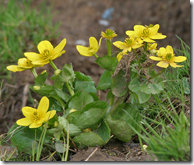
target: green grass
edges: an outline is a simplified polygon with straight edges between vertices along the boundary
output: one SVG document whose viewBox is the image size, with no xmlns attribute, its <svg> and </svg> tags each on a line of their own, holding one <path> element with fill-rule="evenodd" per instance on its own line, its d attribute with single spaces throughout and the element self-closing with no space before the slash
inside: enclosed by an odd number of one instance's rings
<svg viewBox="0 0 194 165">
<path fill-rule="evenodd" d="M 166 81 L 165 86 L 165 90 L 160 94 L 154 96 L 149 104 L 144 105 L 144 110 L 142 114 L 143 120 L 142 130 L 142 134 L 136 132 L 143 140 L 148 146 L 147 151 L 151 156 L 155 155 L 159 161 L 190 161 L 190 85 L 189 81 L 190 75 L 190 48 L 179 38 L 182 46 L 180 50 L 176 49 L 175 54 L 179 56 L 181 55 L 187 57 L 187 61 L 183 62 L 184 67 L 172 69 L 169 68 L 163 75 Z"/>
<path fill-rule="evenodd" d="M 10 72 L 6 70 L 6 66 L 11 65 L 17 65 L 17 60 L 22 57 L 25 51 L 31 51 L 36 50 L 36 45 L 41 41 L 45 39 L 48 40 L 52 40 L 59 35 L 58 29 L 60 24 L 53 24 L 52 20 L 53 16 L 50 9 L 44 2 L 37 8 L 31 8 L 31 1 L 21 1 L 9 0 L 7 6 L 4 2 L 0 2 L 0 55 L 1 62 L 0 71 L 0 79 L 5 78 L 9 78 Z"/>
</svg>

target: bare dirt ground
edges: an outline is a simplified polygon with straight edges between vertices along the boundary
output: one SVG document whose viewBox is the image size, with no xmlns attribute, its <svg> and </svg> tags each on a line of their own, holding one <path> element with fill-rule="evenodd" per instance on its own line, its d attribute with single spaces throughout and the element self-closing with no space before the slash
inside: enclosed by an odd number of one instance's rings
<svg viewBox="0 0 194 165">
<path fill-rule="evenodd" d="M 48 0 L 47 5 L 52 7 L 53 14 L 55 13 L 53 21 L 56 23 L 61 22 L 60 30 L 60 35 L 53 43 L 54 47 L 64 38 L 68 39 L 65 47 L 66 53 L 53 62 L 61 69 L 65 63 L 72 63 L 75 71 L 79 71 L 87 75 L 90 75 L 97 84 L 103 71 L 94 61 L 96 57 L 86 57 L 80 56 L 76 49 L 76 40 L 84 40 L 88 46 L 88 40 L 90 36 L 94 36 L 99 40 L 101 31 L 104 31 L 108 28 L 113 28 L 118 35 L 114 40 L 121 40 L 126 37 L 125 32 L 127 30 L 133 30 L 133 26 L 137 24 L 147 25 L 152 24 L 160 24 L 159 32 L 167 35 L 167 38 L 158 42 L 158 47 L 170 45 L 174 48 L 180 48 L 181 43 L 179 39 L 177 39 L 176 35 L 180 37 L 185 42 L 190 46 L 190 0 L 109 0 Z M 0 134 L 7 132 L 7 127 L 10 127 L 18 119 L 22 117 L 21 109 L 22 107 L 30 104 L 29 100 L 29 93 L 28 86 L 33 83 L 33 77 L 29 70 L 22 72 L 16 73 L 16 83 L 5 83 L 2 90 L 2 94 L 0 110 Z M 144 161 L 151 160 L 150 156 L 142 153 L 138 143 L 133 147 L 129 145 L 124 146 L 124 144 L 117 141 L 108 143 L 104 148 L 98 148 L 94 154 L 89 160 L 92 161 Z M 80 151 L 71 158 L 72 161 L 82 161 L 88 158 L 88 157 L 96 148 L 90 148 L 87 150 Z M 110 24 L 107 26 L 99 24 L 99 22 L 102 18 L 103 11 L 111 7 L 115 8 L 110 19 L 105 19 Z M 104 39 L 97 55 L 102 56 L 106 54 L 106 45 Z M 53 69 L 48 65 L 41 68 L 36 71 L 39 73 L 44 69 L 46 69 L 52 77 Z M 38 1 L 32 0 L 32 7 L 38 6 L 43 0 Z M 40 98 L 32 93 L 31 93 L 32 97 Z M 105 99 L 103 94 L 101 99 Z M 52 83 L 50 80 L 46 83 Z M 114 48 L 112 49 L 116 50 L 118 49 Z M 119 148 L 123 148 L 120 151 Z"/>
</svg>

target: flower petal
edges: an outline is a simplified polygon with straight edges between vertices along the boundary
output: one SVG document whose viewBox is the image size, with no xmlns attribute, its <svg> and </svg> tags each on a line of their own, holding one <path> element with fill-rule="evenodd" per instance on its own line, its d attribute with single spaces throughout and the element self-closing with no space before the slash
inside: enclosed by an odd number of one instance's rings
<svg viewBox="0 0 194 165">
<path fill-rule="evenodd" d="M 38 106 L 37 110 L 42 114 L 46 114 L 47 110 L 48 112 L 49 104 L 49 99 L 45 96 L 43 97 L 42 97 Z"/>
<path fill-rule="evenodd" d="M 24 55 L 26 57 L 31 61 L 36 61 L 41 60 L 40 56 L 41 55 L 33 52 L 25 52 Z"/>
<path fill-rule="evenodd" d="M 35 110 L 36 112 L 36 109 L 31 107 L 25 106 L 27 107 L 23 107 L 22 110 L 22 112 L 25 117 L 31 117 L 33 114 Z"/>
<path fill-rule="evenodd" d="M 166 49 L 163 47 L 162 47 L 158 50 L 157 54 L 159 57 L 163 56 L 167 54 Z"/>
<path fill-rule="evenodd" d="M 43 122 L 44 121 L 45 122 L 50 119 L 53 118 L 56 113 L 56 110 L 53 110 L 49 111 L 45 114 Z"/>
<path fill-rule="evenodd" d="M 177 56 L 179 57 L 174 57 L 173 61 L 176 62 L 182 62 L 186 60 L 187 58 L 184 56 Z"/>
<path fill-rule="evenodd" d="M 154 56 L 150 56 L 149 58 L 155 61 L 162 61 L 162 58 Z"/>
<path fill-rule="evenodd" d="M 43 124 L 40 122 L 34 122 L 28 127 L 31 128 L 37 128 L 41 126 Z"/>
<path fill-rule="evenodd" d="M 155 41 L 149 38 L 144 38 L 143 41 L 148 42 L 155 42 Z"/>
<path fill-rule="evenodd" d="M 142 33 L 145 28 L 143 25 L 135 25 L 134 27 L 134 31 L 138 33 Z"/>
<path fill-rule="evenodd" d="M 33 122 L 31 118 L 22 118 L 18 120 L 17 119 L 16 124 L 23 126 L 28 126 Z"/>
<path fill-rule="evenodd" d="M 61 53 L 61 52 L 65 46 L 66 44 L 66 38 L 64 38 L 54 49 L 53 57 L 54 56 L 56 56 Z"/>
<path fill-rule="evenodd" d="M 43 41 L 41 41 L 38 45 L 37 47 L 40 53 L 40 54 L 44 53 L 45 50 L 49 50 L 49 52 L 52 52 L 53 51 L 53 47 L 51 43 L 49 41 L 45 40 Z"/>
<path fill-rule="evenodd" d="M 175 68 L 178 67 L 183 67 L 185 65 L 178 65 L 175 63 L 170 63 L 170 66 Z"/>
<path fill-rule="evenodd" d="M 149 38 L 154 39 L 162 39 L 166 38 L 166 35 L 156 34 L 157 35 L 153 35 Z"/>
<path fill-rule="evenodd" d="M 174 54 L 173 49 L 171 46 L 167 45 L 166 50 L 166 52 L 170 54 Z"/>
<path fill-rule="evenodd" d="M 15 72 L 27 70 L 24 68 L 22 68 L 16 65 L 12 65 L 5 67 L 10 71 Z"/>
<path fill-rule="evenodd" d="M 76 47 L 77 51 L 81 54 L 79 55 L 86 56 L 91 56 L 94 54 L 91 54 L 87 51 L 89 51 L 89 48 L 81 45 L 77 45 Z"/>
<path fill-rule="evenodd" d="M 149 28 L 150 34 L 152 36 L 156 34 L 157 34 L 159 27 L 160 27 L 159 24 L 154 25 L 153 27 Z"/>
<path fill-rule="evenodd" d="M 101 41 L 103 37 L 101 37 L 99 41 L 98 50 L 100 48 L 101 42 Z"/>
<path fill-rule="evenodd" d="M 95 37 L 90 37 L 89 39 L 89 43 L 90 47 L 93 47 L 98 48 L 98 42 Z"/>
<path fill-rule="evenodd" d="M 126 44 L 124 42 L 118 41 L 116 41 L 112 44 L 115 46 L 119 48 L 119 49 L 123 49 L 127 48 Z"/>
<path fill-rule="evenodd" d="M 126 30 L 126 35 L 131 36 L 135 35 L 136 34 L 135 31 L 129 30 L 127 32 Z"/>
<path fill-rule="evenodd" d="M 167 68 L 169 65 L 169 63 L 165 61 L 161 61 L 156 64 L 156 65 L 163 68 Z"/>
</svg>

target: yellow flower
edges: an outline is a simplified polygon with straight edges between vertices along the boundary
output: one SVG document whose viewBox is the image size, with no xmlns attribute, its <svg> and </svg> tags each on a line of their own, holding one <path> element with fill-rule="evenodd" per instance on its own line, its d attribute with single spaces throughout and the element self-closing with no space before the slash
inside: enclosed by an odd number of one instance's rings
<svg viewBox="0 0 194 165">
<path fill-rule="evenodd" d="M 117 35 L 113 30 L 109 29 L 107 29 L 104 33 L 102 30 L 101 35 L 102 37 L 109 40 L 113 40 L 111 39 L 117 36 Z"/>
<path fill-rule="evenodd" d="M 161 33 L 158 33 L 158 30 L 160 26 L 159 25 L 159 24 L 154 25 L 156 26 L 150 25 L 151 26 L 135 25 L 134 27 L 134 31 L 130 30 L 126 31 L 126 34 L 129 36 L 133 36 L 141 38 L 143 41 L 148 42 L 156 42 L 153 40 L 158 39 L 162 39 L 166 38 L 166 35 L 162 35 Z"/>
<path fill-rule="evenodd" d="M 23 126 L 29 126 L 29 128 L 36 128 L 40 127 L 43 123 L 52 118 L 53 118 L 56 113 L 56 110 L 54 110 L 48 111 L 49 105 L 49 100 L 48 98 L 44 96 L 40 101 L 39 105 L 37 109 L 31 107 L 27 107 L 27 106 L 22 108 L 22 112 L 25 117 L 25 118 L 20 119 L 16 121 L 17 124 Z"/>
<path fill-rule="evenodd" d="M 128 50 L 130 53 L 132 49 L 136 49 L 144 45 L 140 43 L 144 42 L 142 40 L 138 38 L 130 37 L 131 38 L 126 38 L 124 42 L 121 41 L 117 41 L 112 44 L 120 49 L 122 49 L 122 53 L 125 54 Z"/>
<path fill-rule="evenodd" d="M 127 51 L 126 53 L 119 52 L 117 56 L 118 62 L 122 59 L 123 55 L 127 55 Z"/>
<path fill-rule="evenodd" d="M 157 53 L 158 57 L 154 56 L 150 56 L 149 58 L 156 61 L 161 61 L 157 63 L 157 66 L 164 68 L 167 68 L 170 64 L 170 66 L 175 68 L 178 67 L 183 67 L 183 65 L 178 65 L 174 62 L 182 62 L 186 60 L 187 58 L 183 56 L 179 56 L 175 57 L 174 55 L 175 55 L 171 46 L 168 45 L 166 48 L 163 47 L 159 49 Z"/>
<path fill-rule="evenodd" d="M 20 58 L 18 61 L 18 65 L 11 65 L 6 67 L 9 71 L 16 72 L 22 71 L 34 68 L 35 67 L 39 67 L 44 65 L 33 65 L 30 60 L 29 60 L 26 58 Z"/>
<path fill-rule="evenodd" d="M 32 52 L 27 52 L 23 54 L 26 56 L 31 62 L 32 60 L 32 64 L 37 65 L 37 64 L 40 65 L 40 64 L 44 65 L 55 59 L 59 57 L 64 53 L 65 53 L 65 49 L 64 51 L 63 49 L 66 44 L 66 39 L 64 39 L 54 48 L 53 46 L 49 41 L 45 40 L 40 42 L 37 47 L 40 54 Z"/>
<path fill-rule="evenodd" d="M 75 109 L 71 109 L 69 113 L 72 113 L 78 111 Z"/>
<path fill-rule="evenodd" d="M 79 53 L 83 56 L 89 56 L 87 57 L 95 55 L 96 56 L 97 51 L 98 51 L 101 44 L 101 39 L 102 39 L 101 37 L 98 44 L 98 42 L 95 37 L 90 37 L 89 40 L 89 47 L 86 47 L 81 45 L 77 45 L 76 48 Z"/>
</svg>

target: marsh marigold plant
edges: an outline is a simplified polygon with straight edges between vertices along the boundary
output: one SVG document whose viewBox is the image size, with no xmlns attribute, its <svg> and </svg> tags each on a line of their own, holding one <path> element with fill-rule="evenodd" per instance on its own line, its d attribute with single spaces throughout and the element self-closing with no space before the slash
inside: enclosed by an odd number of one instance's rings
<svg viewBox="0 0 194 165">
<path fill-rule="evenodd" d="M 157 25 L 152 26 L 154 25 L 145 26 L 141 25 L 135 25 L 134 27 L 134 31 L 130 30 L 126 31 L 126 34 L 129 36 L 134 36 L 142 39 L 143 41 L 148 42 L 155 42 L 155 39 L 162 39 L 166 38 L 166 35 L 162 35 L 161 33 L 158 33 L 159 27 L 160 27 L 159 24 L 155 24 Z"/>
<path fill-rule="evenodd" d="M 85 56 L 89 56 L 87 57 L 92 56 L 93 56 L 93 55 L 98 58 L 98 56 L 96 54 L 99 49 L 101 44 L 101 39 L 102 39 L 101 37 L 98 44 L 98 42 L 95 37 L 90 37 L 89 40 L 89 47 L 86 47 L 81 45 L 77 45 L 76 47 L 77 51 L 81 54 L 79 55 Z"/>
<path fill-rule="evenodd" d="M 56 115 L 56 110 L 54 110 L 48 111 L 49 105 L 49 100 L 48 98 L 44 96 L 40 101 L 39 105 L 37 109 L 30 107 L 27 106 L 22 108 L 22 112 L 25 117 L 25 118 L 20 119 L 16 121 L 17 124 L 23 126 L 29 126 L 29 128 L 36 128 L 40 127 L 43 123 L 54 117 L 55 113 Z"/>
<path fill-rule="evenodd" d="M 156 65 L 163 68 L 167 68 L 170 64 L 170 66 L 175 68 L 178 67 L 183 67 L 183 65 L 177 65 L 176 62 L 182 62 L 186 60 L 186 57 L 184 56 L 178 56 L 176 57 L 173 50 L 171 46 L 168 45 L 166 48 L 162 47 L 158 50 L 157 55 L 159 57 L 154 56 L 150 56 L 149 58 L 155 61 L 161 61 L 156 64 Z"/>
</svg>

